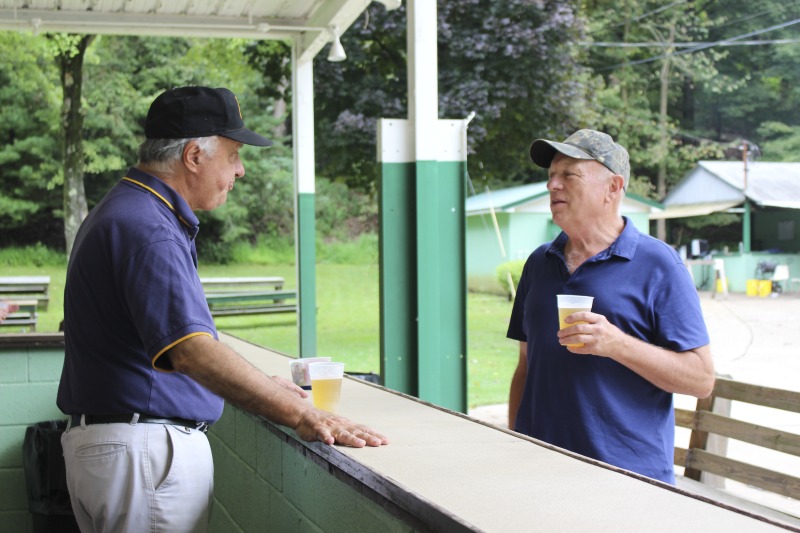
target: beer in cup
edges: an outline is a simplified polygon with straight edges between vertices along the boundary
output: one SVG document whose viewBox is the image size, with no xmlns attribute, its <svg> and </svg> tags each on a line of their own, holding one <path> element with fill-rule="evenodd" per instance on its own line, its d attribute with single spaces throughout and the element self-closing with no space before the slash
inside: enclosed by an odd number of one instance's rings
<svg viewBox="0 0 800 533">
<path fill-rule="evenodd" d="M 340 362 L 313 362 L 308 365 L 311 384 L 312 395 L 314 407 L 333 413 L 338 413 L 339 402 L 344 372 L 344 363 Z"/>
<path fill-rule="evenodd" d="M 571 295 L 557 294 L 557 301 L 559 316 L 559 328 L 563 329 L 569 326 L 586 322 L 576 322 L 569 324 L 565 323 L 565 318 L 577 312 L 587 311 L 591 311 L 593 301 L 593 297 L 589 296 Z M 583 343 L 567 344 L 564 346 L 583 346 Z"/>
</svg>

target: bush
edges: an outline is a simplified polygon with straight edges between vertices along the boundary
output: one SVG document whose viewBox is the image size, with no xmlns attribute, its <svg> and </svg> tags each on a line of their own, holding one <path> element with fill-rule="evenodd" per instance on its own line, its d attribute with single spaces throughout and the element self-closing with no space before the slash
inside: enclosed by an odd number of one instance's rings
<svg viewBox="0 0 800 533">
<path fill-rule="evenodd" d="M 48 248 L 43 243 L 37 243 L 36 245 L 23 247 L 11 247 L 0 249 L 0 265 L 11 266 L 33 266 L 37 267 L 50 266 L 65 266 L 67 261 L 64 253 Z"/>
<path fill-rule="evenodd" d="M 525 262 L 524 260 L 515 260 L 503 263 L 497 267 L 496 272 L 498 281 L 508 297 L 510 301 L 512 297 L 512 292 L 508 284 L 508 274 L 510 272 L 515 291 L 518 286 L 519 282 Z"/>
</svg>

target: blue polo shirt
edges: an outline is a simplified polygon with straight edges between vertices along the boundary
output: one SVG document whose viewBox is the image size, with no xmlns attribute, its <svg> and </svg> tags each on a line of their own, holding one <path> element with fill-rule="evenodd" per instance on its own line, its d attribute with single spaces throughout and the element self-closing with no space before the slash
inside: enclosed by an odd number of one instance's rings
<svg viewBox="0 0 800 533">
<path fill-rule="evenodd" d="M 663 242 L 639 232 L 626 218 L 624 230 L 611 246 L 585 262 L 570 276 L 563 253 L 568 239 L 563 232 L 551 243 L 543 244 L 531 254 L 524 267 L 513 308 L 507 335 L 511 339 L 527 342 L 528 373 L 515 425 L 515 430 L 571 451 L 660 480 L 673 483 L 674 416 L 671 395 L 610 358 L 572 353 L 558 343 L 557 294 L 594 295 L 593 310 L 626 333 L 653 345 L 680 352 L 705 346 L 709 340 L 696 289 L 686 268 L 677 253 Z"/>
<path fill-rule="evenodd" d="M 56 405 L 65 413 L 103 415 L 139 413 L 160 417 L 177 417 L 213 423 L 221 416 L 224 401 L 187 376 L 173 371 L 165 352 L 174 345 L 197 334 L 218 337 L 197 272 L 197 259 L 194 239 L 199 229 L 198 219 L 181 196 L 159 179 L 133 167 L 89 214 L 79 229 L 68 265 L 64 301 L 65 359 Z"/>
</svg>

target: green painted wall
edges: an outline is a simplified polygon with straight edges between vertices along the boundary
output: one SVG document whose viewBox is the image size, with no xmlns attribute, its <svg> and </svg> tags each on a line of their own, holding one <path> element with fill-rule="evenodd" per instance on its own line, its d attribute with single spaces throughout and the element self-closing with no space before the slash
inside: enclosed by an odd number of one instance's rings
<svg viewBox="0 0 800 533">
<path fill-rule="evenodd" d="M 289 444 L 289 437 L 279 431 L 271 431 L 257 418 L 227 405 L 223 416 L 208 434 L 215 462 L 215 503 L 212 512 L 211 531 L 215 533 L 276 531 L 281 532 L 352 532 L 356 531 L 411 532 L 413 528 L 307 457 L 303 450 Z M 65 418 L 54 404 L 64 356 L 63 348 L 4 348 L 0 345 L 0 487 L 0 532 L 19 533 L 33 531 L 28 508 L 22 448 L 26 427 L 38 422 Z"/>
<path fill-rule="evenodd" d="M 23 444 L 26 428 L 38 422 L 65 418 L 56 407 L 56 394 L 63 362 L 63 348 L 0 348 L 0 425 L 0 495 L 0 531 L 17 532 L 33 531 L 29 514 L 23 459 Z"/>
<path fill-rule="evenodd" d="M 304 452 L 289 444 L 285 435 L 271 432 L 256 417 L 227 405 L 222 418 L 209 433 L 215 464 L 215 499 L 210 531 L 214 533 L 275 531 L 283 533 L 300 532 L 411 532 L 412 528 L 385 511 L 378 505 L 305 456 Z"/>
</svg>

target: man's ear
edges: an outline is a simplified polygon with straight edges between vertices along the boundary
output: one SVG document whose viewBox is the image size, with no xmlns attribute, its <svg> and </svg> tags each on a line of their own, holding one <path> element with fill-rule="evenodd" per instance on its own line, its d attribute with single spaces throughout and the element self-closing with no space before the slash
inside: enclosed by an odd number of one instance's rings
<svg viewBox="0 0 800 533">
<path fill-rule="evenodd" d="M 624 191 L 625 179 L 622 175 L 618 174 L 614 174 L 611 179 L 610 190 L 612 192 L 620 192 Z"/>
<path fill-rule="evenodd" d="M 190 141 L 185 145 L 183 152 L 182 161 L 186 168 L 194 171 L 199 165 L 202 153 L 202 150 L 196 141 Z"/>
</svg>

